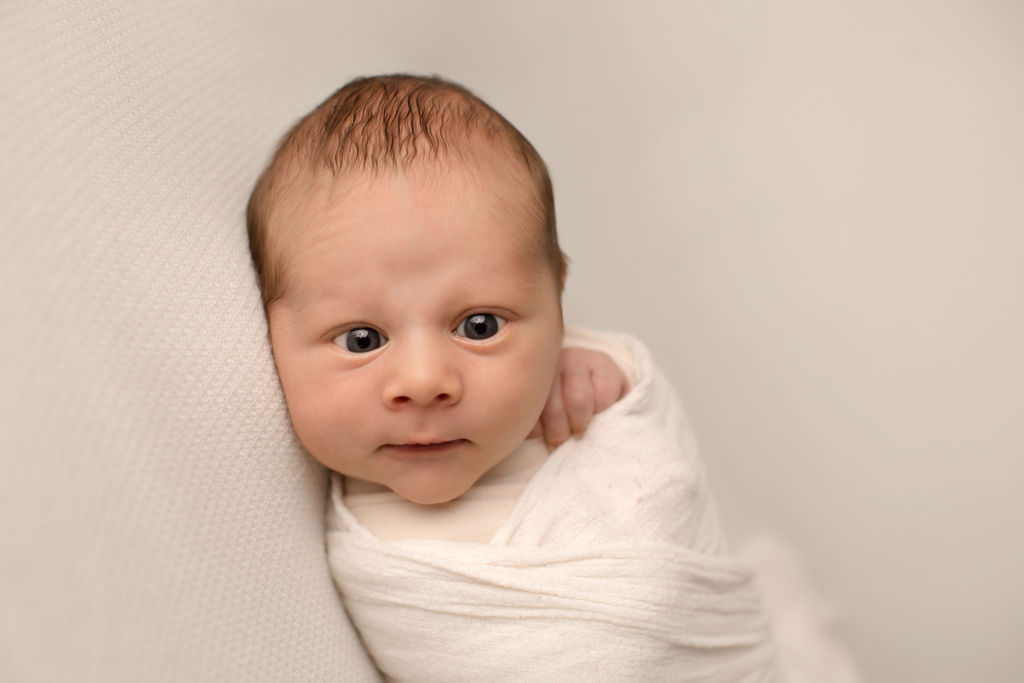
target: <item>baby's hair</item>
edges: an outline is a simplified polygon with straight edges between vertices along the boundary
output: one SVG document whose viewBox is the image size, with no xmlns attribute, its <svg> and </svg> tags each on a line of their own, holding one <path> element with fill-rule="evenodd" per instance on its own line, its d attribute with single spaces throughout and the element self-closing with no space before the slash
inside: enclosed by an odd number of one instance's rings
<svg viewBox="0 0 1024 683">
<path fill-rule="evenodd" d="M 440 78 L 397 74 L 362 78 L 349 82 L 299 121 L 283 137 L 269 163 L 257 181 L 247 206 L 247 226 L 251 253 L 265 308 L 283 296 L 281 249 L 269 246 L 269 223 L 283 193 L 296 176 L 314 174 L 325 170 L 336 176 L 351 172 L 406 170 L 420 154 L 431 160 L 470 161 L 474 138 L 504 148 L 513 160 L 524 163 L 534 189 L 529 218 L 538 225 L 535 238 L 560 288 L 566 271 L 566 260 L 558 245 L 552 185 L 545 163 L 528 140 L 500 114 L 464 87 Z"/>
</svg>

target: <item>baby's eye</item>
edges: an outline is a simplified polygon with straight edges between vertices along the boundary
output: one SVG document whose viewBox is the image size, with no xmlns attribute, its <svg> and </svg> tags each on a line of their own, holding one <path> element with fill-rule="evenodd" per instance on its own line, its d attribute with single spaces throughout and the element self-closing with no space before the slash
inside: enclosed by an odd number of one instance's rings
<svg viewBox="0 0 1024 683">
<path fill-rule="evenodd" d="M 339 346 L 353 353 L 366 353 L 378 349 L 387 342 L 387 338 L 382 335 L 374 329 L 367 327 L 361 327 L 344 332 L 333 339 L 333 342 Z"/>
<path fill-rule="evenodd" d="M 489 338 L 495 335 L 502 326 L 506 323 L 505 319 L 493 314 L 483 313 L 471 315 L 461 321 L 456 329 L 456 334 L 471 340 L 481 340 Z"/>
</svg>

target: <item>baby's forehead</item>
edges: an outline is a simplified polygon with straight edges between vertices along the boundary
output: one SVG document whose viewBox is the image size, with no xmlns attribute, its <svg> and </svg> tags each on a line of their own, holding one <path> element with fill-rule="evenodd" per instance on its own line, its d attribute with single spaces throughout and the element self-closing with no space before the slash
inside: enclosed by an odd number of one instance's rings
<svg viewBox="0 0 1024 683">
<path fill-rule="evenodd" d="M 413 195 L 430 197 L 432 201 L 415 206 L 418 216 L 435 223 L 440 239 L 445 229 L 444 212 L 471 205 L 478 207 L 482 218 L 495 219 L 480 222 L 515 235 L 519 252 L 534 252 L 543 230 L 536 190 L 524 164 L 516 165 L 513 160 L 492 157 L 481 159 L 476 163 L 427 162 L 389 169 L 362 169 L 336 173 L 328 169 L 308 169 L 295 175 L 279 192 L 276 214 L 269 223 L 268 249 L 279 257 L 281 265 L 287 270 L 288 255 L 304 244 L 341 236 L 346 231 L 352 232 L 345 239 L 376 240 L 372 227 L 375 215 L 399 206 Z"/>
<path fill-rule="evenodd" d="M 426 159 L 397 166 L 349 169 L 338 171 L 322 167 L 289 168 L 288 178 L 279 184 L 277 200 L 281 220 L 271 221 L 271 228 L 277 230 L 285 229 L 289 226 L 302 227 L 301 214 L 342 214 L 352 206 L 351 197 L 374 191 L 378 201 L 390 202 L 389 188 L 401 186 L 457 201 L 472 197 L 512 213 L 538 203 L 537 190 L 526 165 L 510 155 L 484 152 L 471 157 Z"/>
</svg>

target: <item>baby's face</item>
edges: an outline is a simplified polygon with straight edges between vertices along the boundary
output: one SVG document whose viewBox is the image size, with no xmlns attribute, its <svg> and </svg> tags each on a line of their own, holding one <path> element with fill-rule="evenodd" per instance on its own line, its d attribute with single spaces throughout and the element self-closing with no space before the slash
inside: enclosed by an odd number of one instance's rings
<svg viewBox="0 0 1024 683">
<path fill-rule="evenodd" d="M 268 312 L 273 351 L 294 428 L 303 444 L 320 463 L 345 475 L 382 484 L 411 501 L 424 504 L 446 502 L 464 493 L 479 477 L 512 452 L 526 438 L 543 408 L 554 376 L 562 338 L 559 288 L 544 259 L 524 244 L 521 212 L 508 210 L 529 198 L 488 171 L 468 175 L 453 169 L 449 177 L 427 180 L 389 173 L 327 181 L 292 206 L 284 229 L 288 248 L 284 295 Z"/>
</svg>

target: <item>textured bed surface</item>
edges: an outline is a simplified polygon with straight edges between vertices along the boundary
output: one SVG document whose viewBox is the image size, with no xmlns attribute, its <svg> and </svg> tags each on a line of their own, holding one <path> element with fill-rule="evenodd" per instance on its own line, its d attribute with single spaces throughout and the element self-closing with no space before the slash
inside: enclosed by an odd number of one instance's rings
<svg viewBox="0 0 1024 683">
<path fill-rule="evenodd" d="M 300 105 L 286 101 L 288 75 L 275 24 L 251 3 L 16 2 L 0 5 L 0 190 L 3 242 L 0 252 L 1 383 L 0 580 L 0 680 L 318 680 L 375 677 L 342 609 L 323 561 L 324 472 L 308 460 L 291 435 L 270 357 L 260 305 L 248 264 L 242 213 L 248 189 L 270 146 Z"/>
</svg>

